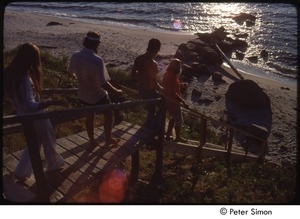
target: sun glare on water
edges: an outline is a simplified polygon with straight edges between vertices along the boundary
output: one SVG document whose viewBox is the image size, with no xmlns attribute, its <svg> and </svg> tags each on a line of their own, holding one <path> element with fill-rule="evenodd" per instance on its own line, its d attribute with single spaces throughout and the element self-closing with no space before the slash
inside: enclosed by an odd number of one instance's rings
<svg viewBox="0 0 300 219">
<path fill-rule="evenodd" d="M 208 4 L 204 6 L 205 8 L 215 14 L 238 14 L 244 9 L 242 5 L 241 4 L 233 3 L 211 3 L 213 4 Z"/>
</svg>

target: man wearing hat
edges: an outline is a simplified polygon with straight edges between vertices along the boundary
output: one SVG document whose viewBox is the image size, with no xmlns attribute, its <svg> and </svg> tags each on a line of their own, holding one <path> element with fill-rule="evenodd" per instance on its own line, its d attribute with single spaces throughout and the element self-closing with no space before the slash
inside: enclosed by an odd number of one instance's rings
<svg viewBox="0 0 300 219">
<path fill-rule="evenodd" d="M 97 54 L 99 46 L 101 42 L 100 34 L 94 31 L 89 31 L 83 41 L 84 48 L 80 51 L 75 52 L 71 57 L 68 69 L 68 71 L 73 77 L 77 78 L 78 84 L 78 98 L 84 105 L 89 106 L 97 105 L 110 104 L 111 102 L 109 97 L 108 92 L 119 94 L 123 94 L 122 90 L 116 88 L 109 82 L 110 78 L 104 62 L 102 58 Z M 105 141 L 105 145 L 117 144 L 117 140 L 113 138 L 111 133 L 114 121 L 114 116 L 113 111 L 107 111 L 103 113 L 104 115 L 104 129 L 106 137 Z M 91 113 L 86 116 L 86 124 L 85 124 L 91 146 L 97 146 L 98 142 L 94 138 L 94 113 Z"/>
</svg>

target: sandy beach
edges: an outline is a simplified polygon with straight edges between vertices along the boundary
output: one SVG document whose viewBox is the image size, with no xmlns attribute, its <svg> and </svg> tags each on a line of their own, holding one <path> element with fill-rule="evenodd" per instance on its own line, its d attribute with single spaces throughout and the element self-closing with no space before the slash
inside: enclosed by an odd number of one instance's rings
<svg viewBox="0 0 300 219">
<path fill-rule="evenodd" d="M 3 43 L 4 51 L 12 49 L 25 42 L 31 42 L 37 45 L 42 49 L 50 51 L 55 57 L 70 57 L 72 53 L 82 48 L 82 41 L 87 31 L 92 30 L 100 31 L 102 38 L 102 42 L 100 46 L 99 53 L 104 59 L 106 63 L 119 67 L 125 70 L 130 69 L 136 56 L 143 53 L 146 49 L 149 39 L 154 38 L 158 38 L 162 44 L 161 50 L 159 53 L 159 65 L 162 70 L 175 53 L 179 45 L 193 39 L 198 38 L 195 35 L 176 32 L 165 32 L 155 31 L 148 29 L 137 29 L 120 26 L 110 26 L 101 24 L 83 22 L 75 20 L 21 13 L 21 12 L 6 10 L 4 16 Z M 272 124 L 271 133 L 268 139 L 270 159 L 281 164 L 297 162 L 297 87 L 289 84 L 283 84 L 279 82 L 242 73 L 245 78 L 255 81 L 265 92 L 270 97 L 272 112 Z M 204 81 L 192 81 L 187 91 L 186 99 L 188 103 L 207 115 L 216 119 L 224 118 L 225 106 L 225 94 L 229 86 L 233 81 L 229 78 L 223 77 L 225 83 L 216 86 L 210 77 Z M 193 100 L 191 96 L 194 89 L 207 91 L 207 95 L 220 96 L 219 100 L 215 101 L 208 105 L 201 105 Z M 63 25 L 46 26 L 50 22 L 58 22 Z"/>
</svg>

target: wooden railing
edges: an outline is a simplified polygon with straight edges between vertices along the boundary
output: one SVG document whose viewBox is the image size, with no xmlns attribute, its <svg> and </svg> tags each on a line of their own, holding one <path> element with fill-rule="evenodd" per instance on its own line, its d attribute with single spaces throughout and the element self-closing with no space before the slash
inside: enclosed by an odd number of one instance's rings
<svg viewBox="0 0 300 219">
<path fill-rule="evenodd" d="M 226 137 L 225 148 L 227 151 L 227 155 L 226 157 L 228 165 L 228 167 L 231 159 L 231 155 L 234 135 L 235 133 L 239 133 L 242 134 L 247 137 L 250 137 L 259 141 L 261 144 L 260 146 L 261 150 L 258 155 L 260 161 L 264 158 L 266 150 L 268 146 L 267 144 L 267 140 L 256 136 L 246 131 L 229 124 L 215 119 L 205 115 L 202 113 L 192 108 L 184 106 L 182 103 L 175 101 L 174 100 L 169 98 L 162 93 L 160 94 L 167 100 L 175 103 L 181 105 L 181 106 L 188 114 L 198 118 L 200 119 L 200 123 L 199 126 L 200 130 L 199 133 L 200 137 L 198 155 L 201 160 L 202 149 L 205 144 L 206 144 L 207 140 L 207 131 L 208 129 L 207 125 L 208 121 L 214 124 L 224 128 L 227 130 L 226 133 Z M 121 86 L 123 90 L 124 89 L 137 95 L 137 91 L 136 91 L 132 89 L 128 89 L 127 87 Z M 248 149 L 246 147 L 245 149 L 245 157 L 246 159 L 248 153 Z"/>
<path fill-rule="evenodd" d="M 29 153 L 37 186 L 38 193 L 39 197 L 42 202 L 49 202 L 49 195 L 39 149 L 34 130 L 34 120 L 50 119 L 53 124 L 57 124 L 74 120 L 85 117 L 87 113 L 95 112 L 100 113 L 109 110 L 120 110 L 153 104 L 159 104 L 164 109 L 162 113 L 165 113 L 165 102 L 163 98 L 157 98 L 159 99 L 139 100 L 127 101 L 120 103 L 115 103 L 98 106 L 93 106 L 47 112 L 43 112 L 31 114 L 3 116 L 3 135 L 7 135 L 23 131 L 25 135 L 27 146 Z M 164 134 L 165 120 L 164 118 L 159 126 L 158 135 L 158 143 L 156 159 L 156 177 L 160 178 L 162 173 L 163 153 L 163 144 Z M 63 88 L 60 92 L 64 93 L 69 91 Z M 56 93 L 58 92 L 48 90 L 47 93 Z M 72 92 L 77 90 L 70 89 Z"/>
<path fill-rule="evenodd" d="M 207 133 L 207 123 L 208 121 L 214 124 L 215 125 L 222 127 L 226 129 L 226 136 L 225 149 L 227 149 L 227 156 L 226 156 L 228 165 L 230 162 L 231 154 L 233 142 L 234 134 L 237 133 L 243 134 L 244 136 L 254 138 L 252 139 L 257 139 L 261 144 L 260 146 L 261 150 L 258 155 L 260 159 L 263 159 L 267 146 L 267 140 L 256 136 L 239 128 L 233 126 L 229 124 L 216 120 L 201 113 L 195 110 L 188 108 L 183 108 L 191 115 L 193 115 L 199 118 L 200 118 L 200 130 L 199 155 L 201 158 L 201 152 L 204 145 L 206 144 L 207 140 L 206 141 Z M 246 159 L 248 153 L 248 149 L 246 147 L 245 149 L 245 157 Z"/>
<path fill-rule="evenodd" d="M 72 109 L 23 115 L 3 116 L 3 135 L 7 135 L 22 131 L 24 132 L 32 163 L 33 168 L 33 172 L 35 176 L 39 193 L 42 200 L 48 201 L 50 197 L 44 192 L 47 191 L 45 178 L 34 132 L 32 132 L 33 128 L 33 123 L 35 120 L 46 119 L 50 119 L 53 124 L 57 124 L 85 117 L 88 112 L 97 112 L 99 113 L 108 110 L 121 110 L 151 104 L 165 104 L 164 98 L 173 101 L 164 96 L 163 98 L 144 100 L 137 100 L 127 101 L 120 103 L 113 103 L 108 105 L 84 107 Z M 205 115 L 198 111 L 191 108 L 187 108 L 182 105 L 183 109 L 191 115 L 200 118 L 200 129 L 199 133 L 200 137 L 198 154 L 201 159 L 202 148 L 207 143 L 207 121 L 211 122 L 226 129 L 226 138 L 225 147 L 227 151 L 227 159 L 228 167 L 230 162 L 233 142 L 234 133 L 241 133 L 244 135 L 261 141 L 261 149 L 260 157 L 264 157 L 264 153 L 267 146 L 267 140 L 260 138 L 234 126 L 214 119 Z M 158 133 L 158 139 L 161 145 L 157 148 L 156 166 L 158 175 L 162 175 L 163 151 L 165 116 Z M 58 89 L 54 90 L 44 90 L 45 94 L 57 93 L 76 92 L 76 89 Z M 137 94 L 137 91 L 131 89 L 123 86 L 120 86 L 130 92 Z M 245 157 L 248 155 L 246 150 Z"/>
</svg>

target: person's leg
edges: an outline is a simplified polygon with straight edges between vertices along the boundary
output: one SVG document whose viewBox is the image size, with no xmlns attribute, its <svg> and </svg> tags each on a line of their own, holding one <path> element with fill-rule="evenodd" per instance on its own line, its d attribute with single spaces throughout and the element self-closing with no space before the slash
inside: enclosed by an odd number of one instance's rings
<svg viewBox="0 0 300 219">
<path fill-rule="evenodd" d="M 182 111 L 180 106 L 177 106 L 174 112 L 175 125 L 174 123 L 175 133 L 176 137 L 174 141 L 177 142 L 181 142 L 186 143 L 187 141 L 187 140 L 182 138 L 181 136 L 181 132 L 183 121 Z"/>
<path fill-rule="evenodd" d="M 175 120 L 172 116 L 169 121 L 167 130 L 166 135 L 166 140 L 170 140 L 172 135 L 172 131 L 174 127 L 175 121 Z"/>
<path fill-rule="evenodd" d="M 111 144 L 117 144 L 117 139 L 113 138 L 112 135 L 112 130 L 114 122 L 114 116 L 113 111 L 108 111 L 104 113 L 103 112 L 104 118 L 104 129 L 106 138 L 105 141 L 105 145 L 107 146 Z"/>
<path fill-rule="evenodd" d="M 175 131 L 176 137 L 174 141 L 177 142 L 187 143 L 187 140 L 181 137 L 181 133 L 182 125 L 175 125 Z"/>
<path fill-rule="evenodd" d="M 30 158 L 28 148 L 25 148 L 23 152 L 19 162 L 14 172 L 14 175 L 18 181 L 24 181 L 31 176 L 32 172 L 33 172 Z"/>
<path fill-rule="evenodd" d="M 180 125 L 176 125 L 174 126 L 175 132 L 176 137 L 174 141 L 181 141 L 182 139 L 180 135 L 181 135 L 181 130 L 182 126 Z"/>
<path fill-rule="evenodd" d="M 147 109 L 147 116 L 145 121 L 144 124 L 145 127 L 152 128 L 155 116 L 155 112 L 156 110 L 154 105 L 148 105 L 146 109 Z"/>
<path fill-rule="evenodd" d="M 143 125 L 144 126 L 148 128 L 154 128 L 157 124 L 156 119 L 155 121 L 156 110 L 156 106 L 151 104 L 146 106 L 147 114 L 146 119 Z M 142 99 L 154 99 L 160 97 L 159 95 L 160 94 L 155 91 L 147 91 L 141 90 L 140 89 L 139 94 Z"/>
<path fill-rule="evenodd" d="M 91 146 L 95 146 L 99 144 L 98 143 L 94 138 L 94 113 L 90 113 L 86 115 L 86 119 L 85 123 L 86 129 L 89 139 Z"/>
<path fill-rule="evenodd" d="M 56 152 L 56 139 L 52 124 L 51 125 L 51 120 L 48 119 L 44 120 L 40 120 L 35 122 L 35 127 L 37 135 L 38 140 L 38 144 L 43 146 L 44 153 L 48 171 L 55 171 L 61 169 L 64 165 L 64 160 L 60 154 Z"/>
<path fill-rule="evenodd" d="M 104 125 L 105 139 L 105 146 L 108 146 L 112 144 L 116 145 L 118 143 L 118 139 L 112 137 L 112 130 L 114 123 L 115 119 L 114 116 L 114 112 L 110 110 L 103 113 L 104 118 L 104 122 L 103 127 Z M 104 97 L 96 104 L 101 105 L 110 104 L 111 102 L 111 101 L 108 95 Z"/>
</svg>

